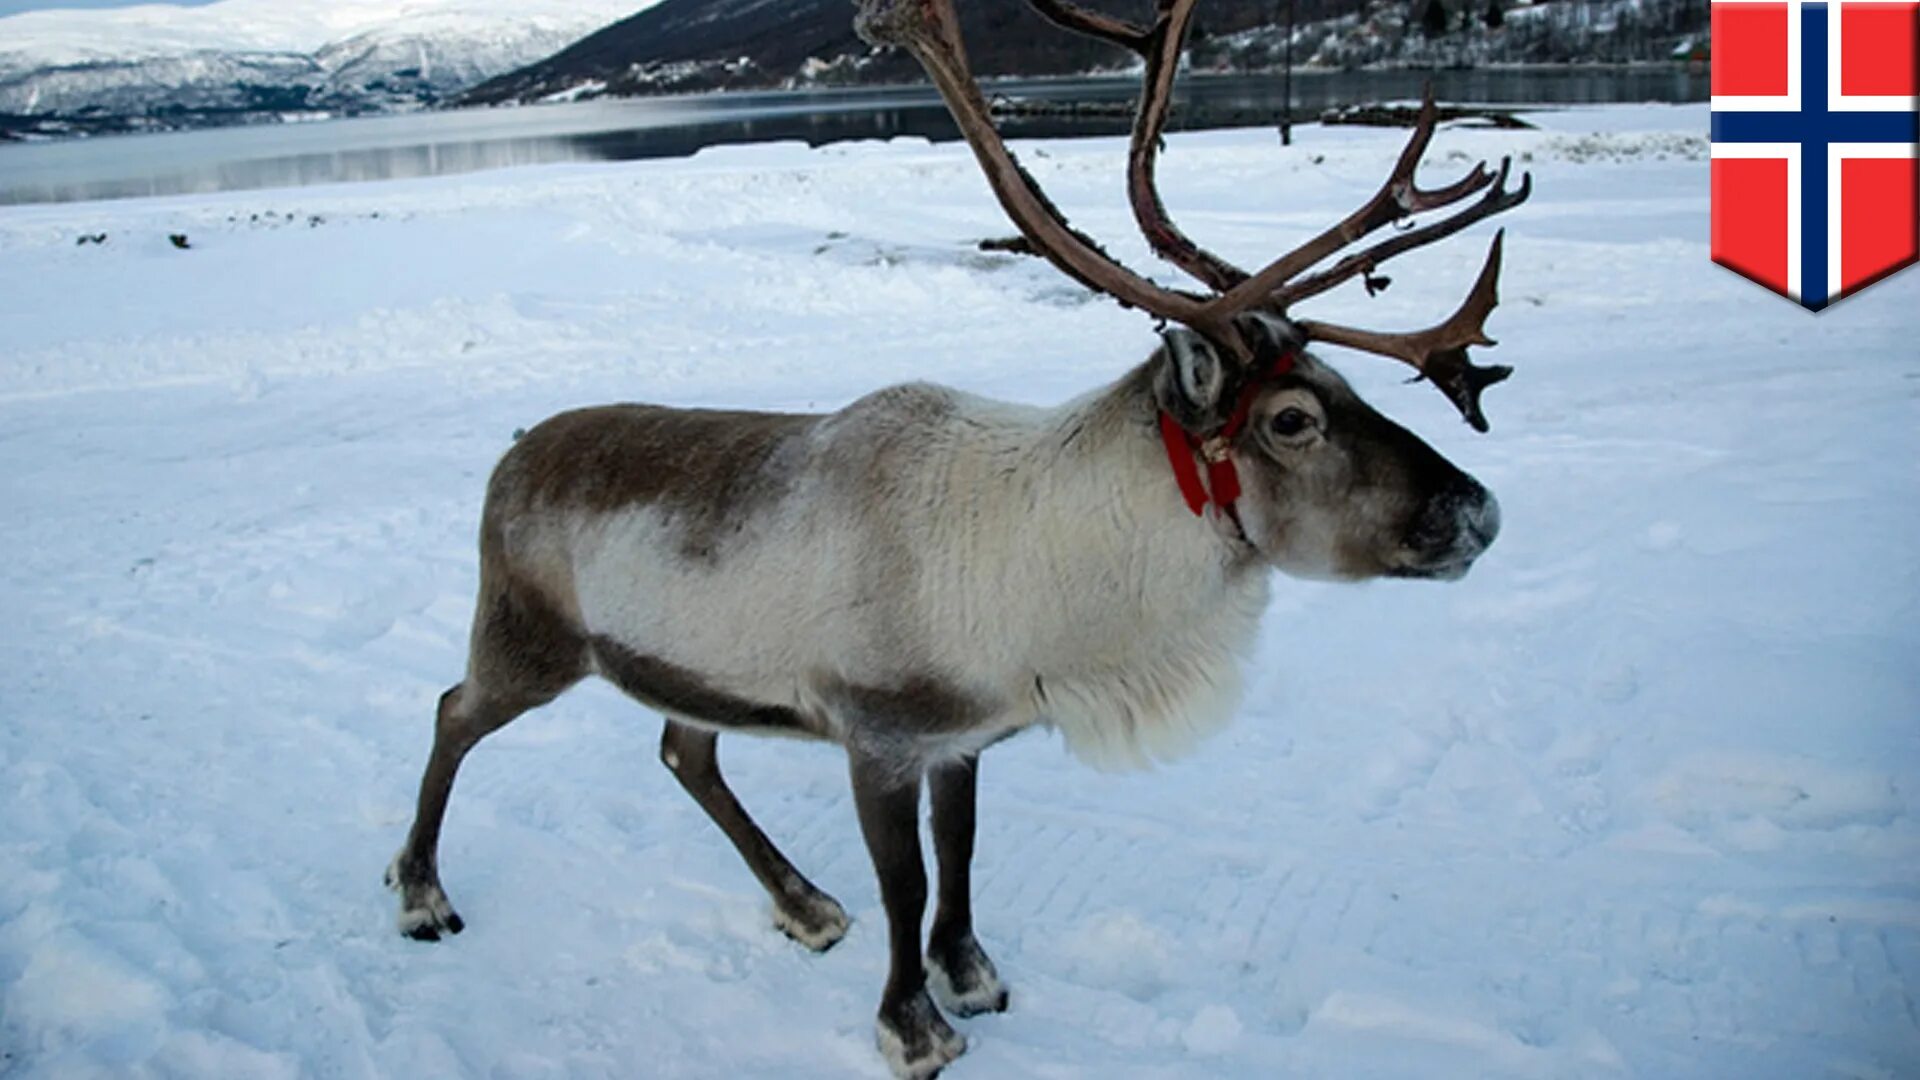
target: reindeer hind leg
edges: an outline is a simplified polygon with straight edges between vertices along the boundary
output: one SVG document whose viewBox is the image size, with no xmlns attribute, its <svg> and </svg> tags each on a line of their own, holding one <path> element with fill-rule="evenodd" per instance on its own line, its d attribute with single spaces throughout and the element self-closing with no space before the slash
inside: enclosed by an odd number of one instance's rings
<svg viewBox="0 0 1920 1080">
<path fill-rule="evenodd" d="M 586 675 L 589 661 L 585 638 L 536 590 L 488 581 L 483 560 L 483 581 L 472 638 L 467 679 L 444 693 L 438 707 L 433 746 L 420 785 L 415 819 L 406 841 L 386 871 L 386 884 L 401 895 L 399 927 L 406 936 L 425 941 L 439 940 L 443 933 L 459 933 L 465 924 L 449 903 L 437 871 L 437 846 L 452 784 L 463 758 L 481 739 L 531 709 L 546 704 Z"/>
<path fill-rule="evenodd" d="M 745 811 L 724 780 L 717 762 L 717 734 L 669 719 L 666 723 L 660 746 L 660 758 L 682 786 L 732 842 L 750 870 L 766 889 L 773 903 L 775 925 L 795 941 L 818 953 L 829 949 L 844 936 L 850 921 L 841 905 L 806 878 L 784 856 Z"/>
</svg>

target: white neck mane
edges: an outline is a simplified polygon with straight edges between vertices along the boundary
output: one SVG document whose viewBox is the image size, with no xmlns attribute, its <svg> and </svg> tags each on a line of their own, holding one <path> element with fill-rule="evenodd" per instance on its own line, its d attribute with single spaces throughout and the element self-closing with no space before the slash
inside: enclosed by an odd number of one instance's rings
<svg viewBox="0 0 1920 1080">
<path fill-rule="evenodd" d="M 1232 719 L 1242 697 L 1241 667 L 1253 643 L 1269 594 L 1269 571 L 1215 520 L 1193 517 L 1180 495 L 1155 427 L 1152 400 L 1143 368 L 1104 390 L 1050 412 L 1029 449 L 1034 456 L 1029 502 L 1014 527 L 1023 571 L 1003 585 L 1002 601 L 1020 605 L 1038 633 L 1018 645 L 1032 675 L 1026 701 L 1034 720 L 1058 728 L 1074 755 L 1099 768 L 1140 767 L 1179 756 Z"/>
</svg>

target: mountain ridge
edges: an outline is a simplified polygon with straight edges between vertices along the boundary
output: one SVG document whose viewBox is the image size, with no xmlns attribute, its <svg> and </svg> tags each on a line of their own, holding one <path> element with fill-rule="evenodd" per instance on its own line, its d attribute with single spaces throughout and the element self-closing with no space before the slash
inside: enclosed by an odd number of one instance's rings
<svg viewBox="0 0 1920 1080">
<path fill-rule="evenodd" d="M 523 69 L 502 75 L 459 96 L 457 104 L 480 104 L 540 100 L 600 82 L 609 95 L 783 86 L 798 80 L 811 84 L 923 81 L 917 65 L 901 52 L 873 50 L 854 33 L 852 0 L 666 0 L 598 31 L 557 54 Z M 982 75 L 1062 75 L 1123 68 L 1134 62 L 1133 54 L 1112 45 L 1053 27 L 1022 0 L 969 0 L 956 8 L 975 71 Z M 1208 5 L 1197 27 L 1201 33 L 1249 28 L 1271 20 L 1271 0 L 1228 0 Z M 1102 10 L 1143 20 L 1151 17 L 1151 2 L 1102 3 Z M 1302 0 L 1301 17 L 1352 5 L 1358 0 Z"/>
<path fill-rule="evenodd" d="M 305 114 L 352 114 L 424 108 L 492 76 L 535 62 L 615 19 L 631 13 L 648 0 L 401 0 L 395 3 L 346 2 L 317 5 L 275 0 L 222 0 L 193 9 L 153 4 L 130 8 L 37 11 L 0 19 L 0 130 L 58 133 L 204 126 Z"/>
<path fill-rule="evenodd" d="M 873 50 L 854 35 L 852 0 L 667 0 L 600 29 L 553 56 L 469 89 L 454 104 L 493 104 L 731 89 L 797 88 L 925 80 L 917 65 L 901 51 Z M 1488 63 L 1625 62 L 1666 59 L 1678 46 L 1705 35 L 1707 8 L 1697 0 L 1296 0 L 1291 54 L 1299 67 L 1470 67 Z M 981 77 L 1071 75 L 1138 68 L 1138 58 L 1116 46 L 1054 27 L 1022 0 L 966 0 L 956 6 L 973 71 Z M 1195 11 L 1186 62 L 1193 70 L 1250 72 L 1275 71 L 1287 50 L 1282 8 L 1271 0 L 1216 0 Z M 1150 24 L 1155 5 L 1149 0 L 1099 0 L 1100 11 Z"/>
</svg>

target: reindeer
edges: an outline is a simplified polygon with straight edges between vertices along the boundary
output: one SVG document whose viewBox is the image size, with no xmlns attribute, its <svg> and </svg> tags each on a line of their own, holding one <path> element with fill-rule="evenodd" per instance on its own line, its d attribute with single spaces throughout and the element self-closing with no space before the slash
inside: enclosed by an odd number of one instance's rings
<svg viewBox="0 0 1920 1080">
<path fill-rule="evenodd" d="M 1420 333 L 1383 333 L 1288 317 L 1291 306 L 1379 265 L 1525 200 L 1531 180 L 1507 190 L 1508 163 L 1430 192 L 1412 178 L 1435 127 L 1432 95 L 1386 184 L 1346 219 L 1251 275 L 1199 248 L 1169 220 L 1155 187 L 1155 163 L 1175 72 L 1195 0 L 1159 0 L 1152 26 L 1139 26 L 1058 0 L 1030 0 L 1050 20 L 1140 52 L 1146 65 L 1127 169 L 1131 207 L 1153 250 L 1207 286 L 1207 294 L 1164 288 L 1127 269 L 1071 228 L 999 139 L 967 62 L 950 0 L 861 0 L 857 28 L 872 43 L 905 46 L 931 75 L 1001 203 L 1032 247 L 1081 284 L 1171 324 L 1154 354 L 1113 383 L 1054 409 L 1018 407 L 919 382 L 881 390 L 829 415 L 785 415 L 614 405 L 563 413 L 533 428 L 507 452 L 490 479 L 481 520 L 479 591 L 465 678 L 442 696 L 413 826 L 388 872 L 406 935 L 427 941 L 463 929 L 437 875 L 436 846 L 455 771 L 480 739 L 594 674 L 666 717 L 660 759 L 731 841 L 772 898 L 774 924 L 806 947 L 825 951 L 847 931 L 847 913 L 778 852 L 730 791 L 715 759 L 718 734 L 737 732 L 831 741 L 847 751 L 854 801 L 889 922 L 891 966 L 877 1013 L 877 1043 L 899 1077 L 931 1077 L 965 1048 L 928 991 L 957 1016 L 1006 1009 L 1009 997 L 972 927 L 969 878 L 979 752 L 1023 728 L 1054 727 L 1077 757 L 1105 766 L 1171 758 L 1232 717 L 1240 695 L 1239 669 L 1268 598 L 1271 568 L 1305 578 L 1460 578 L 1494 538 L 1500 517 L 1492 494 L 1414 435 L 1371 408 L 1306 345 L 1321 341 L 1401 359 L 1442 389 L 1476 430 L 1486 430 L 1480 392 L 1510 372 L 1467 359 L 1496 300 L 1500 235 L 1466 301 L 1448 320 Z M 929 788 L 938 877 L 935 914 L 923 956 L 920 932 L 928 891 L 917 826 L 922 783 Z M 1308 270 L 1384 225 L 1482 195 L 1436 223 L 1398 232 L 1310 274 Z"/>
</svg>

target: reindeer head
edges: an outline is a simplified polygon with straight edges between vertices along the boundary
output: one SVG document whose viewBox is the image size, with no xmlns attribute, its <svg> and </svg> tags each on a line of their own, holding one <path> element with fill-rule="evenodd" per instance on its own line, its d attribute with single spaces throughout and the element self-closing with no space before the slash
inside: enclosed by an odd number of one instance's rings
<svg viewBox="0 0 1920 1080">
<path fill-rule="evenodd" d="M 1497 534 L 1500 512 L 1491 493 L 1412 433 L 1370 407 L 1334 369 L 1302 350 L 1295 327 L 1263 313 L 1240 318 L 1241 337 L 1253 342 L 1267 373 L 1234 391 L 1229 382 L 1233 367 L 1207 339 L 1186 329 L 1167 330 L 1165 346 L 1152 362 L 1156 404 L 1184 430 L 1231 428 L 1213 452 L 1231 456 L 1239 492 L 1229 512 L 1244 539 L 1271 565 L 1295 576 L 1354 580 L 1379 576 L 1450 579 L 1461 577 Z"/>
<path fill-rule="evenodd" d="M 999 200 L 1033 248 L 1078 282 L 1172 324 L 1156 375 L 1156 392 L 1173 467 L 1196 514 L 1209 500 L 1271 564 L 1298 575 L 1349 578 L 1383 576 L 1453 578 L 1462 575 L 1497 532 L 1499 514 L 1491 494 L 1415 436 L 1366 405 L 1334 370 L 1304 352 L 1310 341 L 1341 345 L 1401 360 L 1439 388 L 1476 430 L 1487 430 L 1480 394 L 1511 369 L 1475 365 L 1467 347 L 1493 344 L 1482 327 L 1496 300 L 1503 237 L 1496 233 L 1480 275 L 1458 311 L 1423 332 L 1385 333 L 1289 317 L 1291 305 L 1361 276 L 1370 292 L 1386 285 L 1373 271 L 1384 262 L 1519 204 L 1530 194 L 1530 177 L 1508 190 L 1509 160 L 1490 173 L 1482 162 L 1449 187 L 1424 191 L 1413 177 L 1438 119 L 1429 87 L 1418 122 L 1391 174 L 1371 199 L 1339 222 L 1251 275 L 1199 247 L 1171 221 L 1156 189 L 1155 167 L 1178 61 L 1197 0 L 1157 0 L 1153 25 L 1141 26 L 1061 0 L 1028 0 L 1055 24 L 1128 48 L 1143 57 L 1145 71 L 1127 162 L 1128 195 L 1136 221 L 1154 252 L 1207 286 L 1204 294 L 1160 286 L 1123 266 L 1072 227 L 1008 151 L 996 130 L 966 58 L 951 0 L 859 0 L 856 29 L 871 42 L 907 48 L 932 78 Z M 1310 273 L 1322 262 L 1383 226 L 1475 196 L 1481 197 L 1438 221 L 1406 229 Z M 1193 462 L 1181 463 L 1180 443 L 1205 462 L 1209 484 L 1202 488 Z"/>
</svg>

